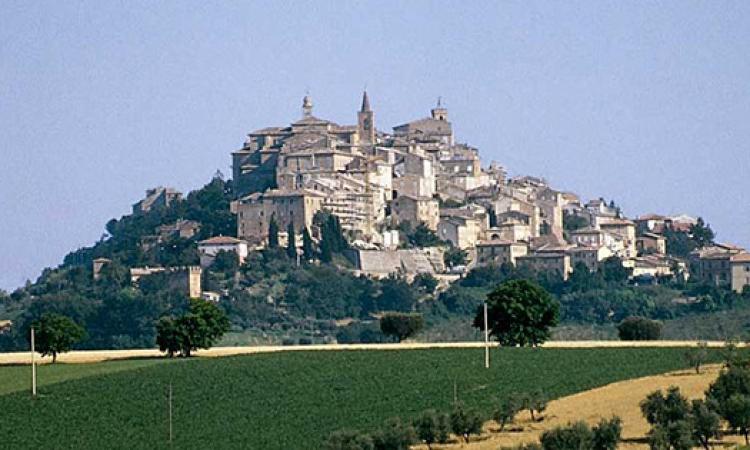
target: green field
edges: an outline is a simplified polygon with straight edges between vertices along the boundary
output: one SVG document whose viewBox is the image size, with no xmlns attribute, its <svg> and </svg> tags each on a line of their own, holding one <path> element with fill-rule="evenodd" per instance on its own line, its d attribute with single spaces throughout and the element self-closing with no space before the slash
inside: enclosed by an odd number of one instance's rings
<svg viewBox="0 0 750 450">
<path fill-rule="evenodd" d="M 390 417 L 412 418 L 427 407 L 447 411 L 452 403 L 455 381 L 460 400 L 489 414 L 498 395 L 541 388 L 555 398 L 616 381 L 684 368 L 683 349 L 634 348 L 566 349 L 529 349 L 509 348 L 492 350 L 493 368 L 484 370 L 482 349 L 443 349 L 387 351 L 325 351 L 295 352 L 208 359 L 177 360 L 161 364 L 154 360 L 113 362 L 85 365 L 44 366 L 40 368 L 40 397 L 33 401 L 26 391 L 18 391 L 29 367 L 0 367 L 0 392 L 12 392 L 0 396 L 0 448 L 169 448 L 167 386 L 172 383 L 174 395 L 174 448 L 315 449 L 331 431 L 342 428 L 373 429 Z"/>
</svg>

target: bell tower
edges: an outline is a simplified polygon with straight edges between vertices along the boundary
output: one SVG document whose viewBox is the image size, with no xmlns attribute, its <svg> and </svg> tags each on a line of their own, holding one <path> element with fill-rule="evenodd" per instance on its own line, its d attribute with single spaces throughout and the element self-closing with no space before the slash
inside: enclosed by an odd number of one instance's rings
<svg viewBox="0 0 750 450">
<path fill-rule="evenodd" d="M 436 107 L 431 110 L 431 114 L 433 119 L 437 120 L 446 121 L 448 120 L 448 112 L 447 108 L 443 107 L 442 104 L 441 97 L 438 97 L 437 103 Z"/>
<path fill-rule="evenodd" d="M 361 108 L 358 114 L 358 134 L 361 142 L 375 143 L 375 134 L 374 113 L 371 109 L 367 92 L 364 90 Z"/>
</svg>

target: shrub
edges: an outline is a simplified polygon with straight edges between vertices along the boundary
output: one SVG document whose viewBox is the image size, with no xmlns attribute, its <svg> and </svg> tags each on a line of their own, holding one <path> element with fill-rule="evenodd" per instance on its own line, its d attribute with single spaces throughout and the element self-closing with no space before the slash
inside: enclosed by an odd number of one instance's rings
<svg viewBox="0 0 750 450">
<path fill-rule="evenodd" d="M 390 313 L 386 313 L 380 320 L 381 331 L 386 335 L 393 336 L 400 342 L 420 331 L 424 325 L 424 320 L 421 314 Z"/>
<path fill-rule="evenodd" d="M 420 417 L 415 420 L 414 425 L 417 437 L 431 449 L 432 444 L 437 443 L 447 443 L 450 432 L 450 425 L 447 415 L 439 413 L 434 410 L 425 410 Z"/>
<path fill-rule="evenodd" d="M 555 427 L 554 429 L 545 431 L 540 439 L 543 450 L 588 450 L 593 448 L 594 437 L 593 433 L 586 423 L 580 421 L 564 427 Z"/>
<path fill-rule="evenodd" d="M 597 425 L 593 427 L 593 450 L 614 450 L 616 449 L 621 438 L 622 428 L 622 420 L 616 416 L 608 420 L 602 419 Z"/>
<path fill-rule="evenodd" d="M 468 443 L 471 435 L 477 435 L 481 434 L 482 428 L 482 418 L 476 412 L 465 409 L 463 405 L 459 403 L 454 408 L 450 416 L 451 431 L 458 436 L 461 436 L 467 444 Z"/>
<path fill-rule="evenodd" d="M 375 450 L 409 450 L 410 446 L 416 443 L 417 439 L 416 433 L 414 429 L 410 424 L 406 424 L 397 418 L 392 418 L 386 422 L 385 426 L 373 435 L 374 446 Z"/>
<path fill-rule="evenodd" d="M 372 439 L 369 435 L 349 430 L 341 430 L 332 433 L 324 443 L 323 448 L 326 450 L 374 450 L 374 444 Z"/>
<path fill-rule="evenodd" d="M 493 418 L 500 426 L 500 430 L 502 431 L 507 423 L 512 423 L 516 415 L 523 407 L 523 401 L 517 395 L 511 395 L 502 400 L 493 414 Z"/>
<path fill-rule="evenodd" d="M 655 340 L 660 339 L 662 330 L 662 323 L 642 317 L 628 317 L 621 322 L 617 327 L 620 340 L 632 341 Z"/>
</svg>

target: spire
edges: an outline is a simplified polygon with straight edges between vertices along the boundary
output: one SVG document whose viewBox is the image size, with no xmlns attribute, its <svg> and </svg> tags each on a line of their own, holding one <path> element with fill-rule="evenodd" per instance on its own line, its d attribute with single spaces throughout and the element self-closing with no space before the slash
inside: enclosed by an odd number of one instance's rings
<svg viewBox="0 0 750 450">
<path fill-rule="evenodd" d="M 303 112 L 303 117 L 309 117 L 312 115 L 312 111 L 313 105 L 311 98 L 308 93 L 303 99 L 303 104 L 302 108 Z"/>
<path fill-rule="evenodd" d="M 441 108 L 441 102 L 442 98 L 440 95 L 437 100 L 437 108 Z"/>
<path fill-rule="evenodd" d="M 370 107 L 369 98 L 366 90 L 364 90 L 362 102 L 361 112 L 367 112 L 371 111 Z"/>
</svg>

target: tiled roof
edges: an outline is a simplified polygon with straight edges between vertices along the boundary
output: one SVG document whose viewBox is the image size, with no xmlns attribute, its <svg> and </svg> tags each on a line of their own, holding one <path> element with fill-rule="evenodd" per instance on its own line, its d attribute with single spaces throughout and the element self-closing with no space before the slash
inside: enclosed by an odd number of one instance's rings
<svg viewBox="0 0 750 450">
<path fill-rule="evenodd" d="M 236 238 L 228 236 L 216 236 L 199 242 L 199 245 L 227 245 L 238 244 L 244 242 Z"/>
</svg>

